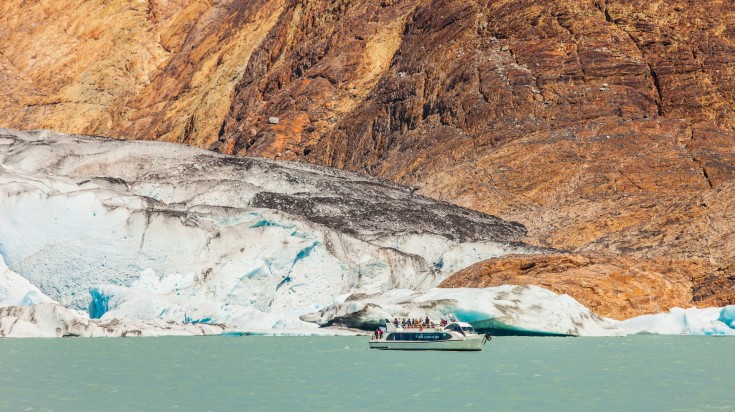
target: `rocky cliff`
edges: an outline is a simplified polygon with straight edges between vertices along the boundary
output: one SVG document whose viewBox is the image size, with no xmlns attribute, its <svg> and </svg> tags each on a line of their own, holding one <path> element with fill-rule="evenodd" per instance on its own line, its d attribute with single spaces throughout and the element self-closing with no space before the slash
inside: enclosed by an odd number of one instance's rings
<svg viewBox="0 0 735 412">
<path fill-rule="evenodd" d="M 184 142 L 231 154 L 298 160 L 363 172 L 416 187 L 418 193 L 525 224 L 529 243 L 575 253 L 573 266 L 587 268 L 602 288 L 619 288 L 621 293 L 603 295 L 585 286 L 562 258 L 542 258 L 548 270 L 534 272 L 520 269 L 526 261 L 488 263 L 463 274 L 454 285 L 486 282 L 501 272 L 526 283 L 550 284 L 582 301 L 600 299 L 600 314 L 637 314 L 661 309 L 645 304 L 635 313 L 628 312 L 629 290 L 642 272 L 662 287 L 675 279 L 677 296 L 663 299 L 660 306 L 732 303 L 735 292 L 733 222 L 730 214 L 735 160 L 735 13 L 727 2 L 683 0 L 508 0 L 486 1 L 424 0 L 293 0 L 209 2 L 157 1 L 26 2 L 11 0 L 0 5 L 0 91 L 9 98 L 0 101 L 0 124 L 18 128 L 46 128 L 111 136 Z M 660 289 L 652 288 L 647 296 L 658 302 Z M 567 281 L 556 281 L 558 273 L 568 274 Z"/>
</svg>

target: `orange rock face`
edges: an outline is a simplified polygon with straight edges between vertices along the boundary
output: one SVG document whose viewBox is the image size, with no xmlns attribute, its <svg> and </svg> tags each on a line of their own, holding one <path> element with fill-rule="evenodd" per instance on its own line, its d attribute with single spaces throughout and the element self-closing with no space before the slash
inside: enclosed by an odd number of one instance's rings
<svg viewBox="0 0 735 412">
<path fill-rule="evenodd" d="M 604 313 L 619 315 L 656 311 L 669 305 L 735 303 L 735 242 L 730 211 L 735 189 L 735 11 L 728 2 L 685 0 L 489 0 L 473 2 L 454 0 L 356 0 L 189 2 L 175 0 L 56 2 L 8 0 L 0 3 L 0 90 L 7 98 L 0 101 L 0 124 L 18 129 L 49 128 L 64 131 L 183 142 L 234 154 L 300 160 L 364 172 L 419 188 L 417 192 L 525 224 L 530 242 L 574 253 L 580 271 L 606 292 L 595 305 Z M 543 274 L 509 267 L 503 273 L 516 271 L 517 279 L 552 286 Z M 563 258 L 544 261 L 549 273 L 570 273 Z M 474 274 L 491 277 L 494 263 Z M 619 303 L 635 301 L 635 308 L 626 313 Z M 673 281 L 685 289 L 666 292 Z M 648 286 L 651 304 L 642 304 Z M 467 274 L 462 282 L 476 284 Z"/>
<path fill-rule="evenodd" d="M 49 128 L 66 132 L 183 142 L 205 146 L 213 142 L 231 104 L 231 93 L 244 71 L 251 54 L 266 36 L 285 6 L 286 1 L 210 2 L 194 2 L 179 0 L 154 0 L 143 2 L 113 1 L 34 1 L 8 0 L 0 3 L 0 91 L 11 99 L 0 101 L 0 124 L 20 129 Z"/>
</svg>

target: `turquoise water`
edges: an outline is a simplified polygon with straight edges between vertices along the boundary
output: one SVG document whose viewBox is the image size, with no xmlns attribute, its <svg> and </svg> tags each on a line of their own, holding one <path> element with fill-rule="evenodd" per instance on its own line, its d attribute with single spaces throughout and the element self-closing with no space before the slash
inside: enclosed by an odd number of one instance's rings
<svg viewBox="0 0 735 412">
<path fill-rule="evenodd" d="M 0 340 L 0 411 L 47 410 L 61 411 L 170 410 L 214 411 L 229 410 L 386 410 L 390 411 L 457 410 L 613 410 L 617 411 L 680 410 L 735 410 L 735 338 L 640 336 L 617 338 L 547 338 L 497 337 L 481 353 L 368 351 L 366 337 L 200 337 L 176 338 Z"/>
</svg>

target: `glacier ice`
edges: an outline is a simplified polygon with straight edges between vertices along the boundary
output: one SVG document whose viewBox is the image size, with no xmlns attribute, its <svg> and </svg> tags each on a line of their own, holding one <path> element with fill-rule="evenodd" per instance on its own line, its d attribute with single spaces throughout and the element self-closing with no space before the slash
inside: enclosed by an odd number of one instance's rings
<svg viewBox="0 0 735 412">
<path fill-rule="evenodd" d="M 0 255 L 0 307 L 15 306 L 30 306 L 41 303 L 48 302 L 54 301 L 44 294 L 35 286 L 26 279 L 9 269 L 6 265 L 2 255 Z"/>
<path fill-rule="evenodd" d="M 299 317 L 332 303 L 334 296 L 353 293 L 378 294 L 397 288 L 427 291 L 458 269 L 479 260 L 510 253 L 536 252 L 540 249 L 517 242 L 526 233 L 522 225 L 415 195 L 405 187 L 356 174 L 304 164 L 224 156 L 191 147 L 155 142 L 132 142 L 43 132 L 19 132 L 1 129 L 0 156 L 0 252 L 11 269 L 67 308 L 88 311 L 90 317 L 108 321 L 113 318 L 158 320 L 185 323 L 226 323 L 242 329 L 314 329 L 317 325 L 301 321 Z"/>
<path fill-rule="evenodd" d="M 215 335 L 220 334 L 224 331 L 224 327 L 220 325 L 198 324 L 180 324 L 158 320 L 122 320 L 114 319 L 107 321 L 91 320 L 81 314 L 55 303 L 45 302 L 26 307 L 16 306 L 0 307 L 0 337 L 14 337 L 18 338 L 37 337 L 105 337 L 158 336 L 174 336 Z"/>
<path fill-rule="evenodd" d="M 376 321 L 382 319 L 407 318 L 428 318 L 436 320 L 454 314 L 459 320 L 469 322 L 481 332 L 536 335 L 605 336 L 623 335 L 615 320 L 600 318 L 568 295 L 558 295 L 548 290 L 535 286 L 502 285 L 503 286 L 480 289 L 468 288 L 444 289 L 435 288 L 422 292 L 398 289 L 371 296 L 361 295 L 341 296 L 332 304 L 316 312 L 302 316 L 303 320 L 314 322 L 321 325 L 334 325 L 373 330 L 377 325 Z"/>
<path fill-rule="evenodd" d="M 730 328 L 735 330 L 735 305 L 728 305 L 730 306 L 723 307 L 720 312 L 717 320 L 721 322 Z"/>
<path fill-rule="evenodd" d="M 720 308 L 716 307 L 706 308 L 673 308 L 668 312 L 664 313 L 640 316 L 620 322 L 621 327 L 629 334 L 649 333 L 656 334 L 716 335 L 735 335 L 735 304 Z"/>
</svg>

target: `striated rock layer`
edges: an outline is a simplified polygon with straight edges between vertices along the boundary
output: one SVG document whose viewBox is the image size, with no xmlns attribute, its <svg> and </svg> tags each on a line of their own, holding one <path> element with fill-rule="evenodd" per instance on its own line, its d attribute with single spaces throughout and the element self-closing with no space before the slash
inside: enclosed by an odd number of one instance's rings
<svg viewBox="0 0 735 412">
<path fill-rule="evenodd" d="M 219 2 L 193 2 L 178 0 L 155 0 L 140 2 L 116 0 L 32 2 L 10 0 L 0 3 L 0 91 L 11 98 L 0 101 L 0 124 L 20 128 L 43 128 L 116 137 L 138 136 L 153 140 L 176 141 L 205 146 L 212 143 L 231 104 L 230 96 L 237 81 L 241 78 L 252 53 L 262 42 L 283 11 L 286 2 L 282 0 Z"/>
<path fill-rule="evenodd" d="M 683 0 L 505 0 L 468 2 L 456 0 L 355 0 L 188 2 L 169 0 L 30 3 L 12 0 L 0 4 L 0 89 L 7 98 L 0 101 L 0 124 L 20 128 L 51 128 L 63 131 L 190 143 L 231 154 L 302 160 L 371 174 L 415 187 L 418 193 L 522 223 L 528 230 L 528 242 L 576 253 L 571 259 L 591 259 L 596 265 L 580 264 L 605 290 L 620 287 L 623 292 L 596 298 L 609 314 L 642 313 L 675 304 L 729 304 L 735 297 L 735 256 L 730 209 L 735 165 L 735 12 L 727 2 Z M 499 271 L 538 284 L 551 283 L 557 273 L 569 273 L 564 260 L 548 260 L 544 274 L 508 267 Z M 675 282 L 682 288 L 673 298 L 655 286 L 647 295 L 654 304 L 623 308 L 643 284 Z M 569 289 L 571 295 L 583 301 L 587 293 Z M 463 278 L 470 284 L 486 280 Z"/>
</svg>

